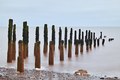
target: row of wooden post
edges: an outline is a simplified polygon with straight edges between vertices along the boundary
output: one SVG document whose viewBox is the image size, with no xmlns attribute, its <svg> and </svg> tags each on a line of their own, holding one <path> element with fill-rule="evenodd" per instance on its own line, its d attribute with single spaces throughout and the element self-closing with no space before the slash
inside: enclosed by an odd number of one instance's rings
<svg viewBox="0 0 120 80">
<path fill-rule="evenodd" d="M 29 35 L 29 28 L 26 21 L 24 22 L 23 23 L 23 32 L 22 37 L 23 35 L 23 40 L 19 40 L 18 45 L 19 43 L 19 54 L 17 60 L 18 61 L 17 64 L 17 71 L 22 72 L 24 72 L 24 58 L 25 60 L 28 56 L 28 51 Z M 13 61 L 11 60 L 16 60 L 16 27 L 15 23 L 13 26 L 13 20 L 11 19 L 9 19 L 8 32 L 8 49 L 7 58 L 7 62 L 10 63 Z M 62 38 L 62 30 L 60 26 L 59 31 L 59 43 L 58 47 L 59 45 L 60 55 L 60 61 L 64 61 L 64 45 L 66 49 L 67 47 L 67 40 L 68 42 L 68 58 L 71 58 L 72 56 L 72 42 L 73 30 L 71 27 L 70 32 L 70 37 L 71 38 L 67 39 L 67 27 L 65 27 L 65 36 L 63 41 Z M 87 31 L 86 29 L 85 41 L 86 45 L 86 49 L 87 51 L 92 48 L 92 42 L 94 43 L 93 46 L 96 47 L 96 43 L 97 41 L 97 46 L 99 46 L 100 42 L 100 40 L 101 38 L 102 40 L 102 45 L 104 45 L 105 41 L 105 39 L 103 39 L 102 38 L 102 33 L 101 31 L 100 33 L 100 37 L 99 39 L 96 39 L 95 35 L 96 34 L 90 31 L 91 30 Z M 41 67 L 40 50 L 39 32 L 39 27 L 36 27 L 35 35 L 36 33 L 36 35 L 34 47 L 35 64 L 35 68 L 39 68 Z M 80 53 L 83 53 L 84 39 L 84 32 L 79 29 L 79 35 L 77 40 L 77 32 L 75 29 L 74 34 L 74 39 L 75 51 L 75 55 L 78 55 L 79 51 L 78 53 L 79 46 L 80 44 Z M 50 65 L 54 65 L 54 59 L 55 43 L 55 25 L 53 25 L 52 28 L 52 34 L 51 41 L 49 43 L 49 59 L 48 64 Z M 44 47 L 43 52 L 46 54 L 48 51 L 48 28 L 46 23 L 44 26 Z"/>
</svg>

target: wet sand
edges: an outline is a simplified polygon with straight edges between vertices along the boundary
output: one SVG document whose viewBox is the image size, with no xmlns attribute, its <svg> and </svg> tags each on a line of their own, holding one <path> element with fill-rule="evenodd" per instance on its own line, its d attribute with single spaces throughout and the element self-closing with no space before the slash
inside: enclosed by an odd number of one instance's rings
<svg viewBox="0 0 120 80">
<path fill-rule="evenodd" d="M 20 73 L 15 70 L 17 69 L 10 68 L 6 68 L 0 67 L 0 80 L 120 80 L 120 79 L 119 79 L 116 77 L 113 78 L 105 77 L 92 76 L 86 77 L 82 77 L 78 75 L 67 73 L 59 73 L 51 71 L 39 70 L 34 70 L 36 69 L 31 70 L 27 70 L 25 69 L 24 73 Z"/>
</svg>

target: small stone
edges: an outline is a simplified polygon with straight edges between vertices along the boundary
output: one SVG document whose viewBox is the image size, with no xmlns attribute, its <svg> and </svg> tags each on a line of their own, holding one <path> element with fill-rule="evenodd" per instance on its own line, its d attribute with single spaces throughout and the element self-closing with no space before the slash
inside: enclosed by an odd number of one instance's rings
<svg viewBox="0 0 120 80">
<path fill-rule="evenodd" d="M 99 78 L 102 79 L 104 79 L 104 77 Z"/>
</svg>

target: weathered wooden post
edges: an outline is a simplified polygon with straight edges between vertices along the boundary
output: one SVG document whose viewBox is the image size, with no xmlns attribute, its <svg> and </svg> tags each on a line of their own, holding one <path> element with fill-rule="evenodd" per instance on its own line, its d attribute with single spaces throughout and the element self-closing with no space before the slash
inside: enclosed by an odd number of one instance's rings
<svg viewBox="0 0 120 80">
<path fill-rule="evenodd" d="M 95 31 L 93 34 L 93 41 L 95 38 Z"/>
<path fill-rule="evenodd" d="M 15 60 L 16 60 L 16 24 L 14 24 L 13 29 L 13 47 L 12 45 L 13 49 L 12 47 L 13 51 L 13 55 L 12 59 Z"/>
<path fill-rule="evenodd" d="M 81 37 L 81 29 L 79 29 L 79 38 L 78 38 L 80 41 Z"/>
<path fill-rule="evenodd" d="M 82 40 L 84 41 L 84 32 L 82 30 Z M 84 42 L 82 43 L 84 44 Z"/>
<path fill-rule="evenodd" d="M 13 45 L 12 38 L 12 31 L 13 23 L 13 19 L 9 19 L 8 30 L 8 47 L 7 58 L 7 62 L 10 63 L 12 62 L 12 57 L 13 59 L 12 54 L 12 43 Z"/>
<path fill-rule="evenodd" d="M 97 46 L 99 46 L 99 39 L 97 39 Z"/>
<path fill-rule="evenodd" d="M 82 54 L 83 53 L 83 49 L 84 41 L 82 38 L 80 41 L 80 53 Z"/>
<path fill-rule="evenodd" d="M 74 36 L 74 46 L 76 43 L 77 35 L 77 31 L 75 29 Z"/>
<path fill-rule="evenodd" d="M 35 56 L 35 68 L 40 68 L 41 67 L 40 62 L 41 64 L 40 59 L 40 41 L 37 41 L 35 44 L 35 54 L 34 52 Z"/>
<path fill-rule="evenodd" d="M 44 47 L 43 52 L 46 54 L 48 50 L 48 29 L 47 24 L 44 24 Z"/>
<path fill-rule="evenodd" d="M 18 45 L 19 43 L 19 55 L 17 59 L 17 71 L 21 73 L 24 72 L 24 54 L 23 56 L 24 52 L 24 45 L 22 44 L 24 44 L 22 40 L 19 40 Z"/>
<path fill-rule="evenodd" d="M 39 27 L 36 27 L 35 35 L 35 39 L 34 50 L 34 57 L 35 55 L 36 51 L 37 47 L 36 49 L 37 43 L 38 41 L 39 43 Z"/>
<path fill-rule="evenodd" d="M 54 44 L 53 47 L 54 51 L 55 49 L 55 25 L 52 25 L 52 40 Z"/>
<path fill-rule="evenodd" d="M 62 39 L 62 30 L 60 26 L 59 28 L 59 44 L 58 48 L 60 48 L 60 42 Z"/>
<path fill-rule="evenodd" d="M 91 39 L 89 41 L 90 46 L 90 50 L 92 50 L 92 36 Z"/>
<path fill-rule="evenodd" d="M 102 39 L 102 32 L 100 32 L 100 39 Z"/>
<path fill-rule="evenodd" d="M 72 56 L 72 41 L 70 40 L 68 40 L 68 58 L 71 58 Z"/>
<path fill-rule="evenodd" d="M 65 27 L 65 36 L 64 36 L 65 48 L 67 48 L 67 27 Z"/>
<path fill-rule="evenodd" d="M 63 45 L 64 41 L 62 39 L 60 42 L 60 61 L 64 61 L 64 50 Z"/>
<path fill-rule="evenodd" d="M 73 29 L 71 27 L 70 34 L 70 38 L 72 44 L 72 41 Z"/>
<path fill-rule="evenodd" d="M 86 39 L 86 50 L 88 53 L 89 49 L 89 41 L 90 40 Z"/>
<path fill-rule="evenodd" d="M 52 41 L 50 41 L 49 48 L 49 65 L 54 65 L 54 42 Z"/>
<path fill-rule="evenodd" d="M 104 45 L 105 41 L 105 39 L 102 39 L 102 45 Z"/>
<path fill-rule="evenodd" d="M 35 41 L 38 42 L 39 40 L 39 27 L 36 27 L 36 36 Z"/>
<path fill-rule="evenodd" d="M 85 41 L 86 42 L 88 38 L 88 30 L 86 30 Z"/>
<path fill-rule="evenodd" d="M 94 39 L 94 48 L 96 48 L 96 39 Z"/>
<path fill-rule="evenodd" d="M 27 21 L 26 21 L 24 22 L 23 23 L 23 36 L 24 48 L 24 59 L 28 57 L 28 49 L 29 37 L 29 28 L 27 24 Z"/>
<path fill-rule="evenodd" d="M 75 54 L 77 57 L 78 53 L 78 48 L 79 40 L 76 40 L 75 49 Z"/>
</svg>

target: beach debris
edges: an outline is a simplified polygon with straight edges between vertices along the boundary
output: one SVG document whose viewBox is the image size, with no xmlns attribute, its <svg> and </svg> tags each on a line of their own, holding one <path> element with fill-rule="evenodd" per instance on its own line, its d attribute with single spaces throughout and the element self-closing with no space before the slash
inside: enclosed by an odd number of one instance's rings
<svg viewBox="0 0 120 80">
<path fill-rule="evenodd" d="M 64 61 L 64 50 L 63 45 L 64 41 L 62 39 L 60 42 L 60 61 Z"/>
<path fill-rule="evenodd" d="M 48 29 L 47 24 L 44 24 L 44 49 L 43 50 L 44 54 L 46 54 L 48 50 Z"/>
<path fill-rule="evenodd" d="M 75 71 L 75 73 L 73 74 L 81 76 L 86 77 L 90 76 L 87 71 L 87 70 L 80 69 L 80 70 Z"/>
<path fill-rule="evenodd" d="M 49 46 L 49 65 L 54 65 L 54 42 L 52 41 L 50 41 Z"/>
<path fill-rule="evenodd" d="M 71 58 L 72 56 L 72 41 L 70 40 L 68 40 L 68 58 Z"/>
<path fill-rule="evenodd" d="M 20 39 L 18 43 L 19 45 L 19 54 L 17 60 L 17 71 L 21 73 L 24 72 L 24 42 L 21 40 Z"/>
<path fill-rule="evenodd" d="M 114 38 L 109 38 L 108 40 L 109 42 L 114 40 Z"/>
</svg>

